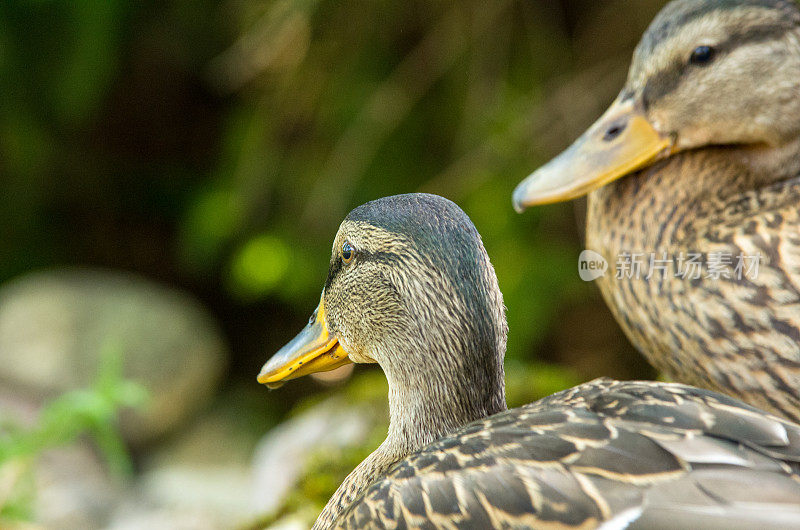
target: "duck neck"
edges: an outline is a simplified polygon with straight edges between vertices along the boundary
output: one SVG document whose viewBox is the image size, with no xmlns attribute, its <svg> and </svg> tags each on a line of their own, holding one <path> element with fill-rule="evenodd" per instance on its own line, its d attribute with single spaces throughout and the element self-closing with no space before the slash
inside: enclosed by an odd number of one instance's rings
<svg viewBox="0 0 800 530">
<path fill-rule="evenodd" d="M 488 345 L 480 353 L 466 346 L 439 355 L 422 345 L 413 350 L 427 352 L 426 358 L 438 360 L 441 364 L 429 370 L 421 370 L 403 362 L 414 357 L 414 352 L 405 353 L 397 347 L 393 348 L 395 354 L 387 357 L 393 364 L 383 367 L 389 384 L 389 401 L 390 423 L 386 440 L 350 473 L 331 498 L 315 523 L 314 530 L 329 528 L 353 501 L 378 477 L 386 472 L 394 463 L 439 438 L 470 422 L 506 410 L 504 385 L 503 358 L 505 341 Z"/>
<path fill-rule="evenodd" d="M 389 402 L 390 424 L 387 442 L 407 454 L 420 448 L 470 422 L 496 413 L 506 409 L 502 363 L 486 371 L 466 370 L 463 366 L 453 372 L 467 375 L 453 377 L 437 369 L 404 371 L 400 374 L 387 374 L 389 385 Z M 449 359 L 461 361 L 466 358 L 457 356 Z"/>
<path fill-rule="evenodd" d="M 794 178 L 800 175 L 800 134 L 791 140 L 778 146 L 758 146 L 733 150 L 733 156 L 740 165 L 746 168 L 748 174 L 754 176 L 755 184 L 760 185 L 769 184 Z"/>
</svg>

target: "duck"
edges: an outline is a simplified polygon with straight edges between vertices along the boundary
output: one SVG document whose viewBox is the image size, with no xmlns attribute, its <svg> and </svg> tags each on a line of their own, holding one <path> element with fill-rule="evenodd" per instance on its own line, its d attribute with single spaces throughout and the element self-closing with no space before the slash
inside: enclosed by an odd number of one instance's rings
<svg viewBox="0 0 800 530">
<path fill-rule="evenodd" d="M 630 341 L 666 379 L 722 392 L 796 422 L 800 420 L 800 10 L 795 2 L 787 0 L 676 0 L 666 5 L 650 24 L 634 52 L 626 83 L 608 110 L 565 151 L 523 180 L 512 193 L 516 210 L 587 196 L 586 249 L 599 254 L 609 269 L 597 281 L 601 293 Z"/>
<path fill-rule="evenodd" d="M 508 409 L 505 402 L 504 359 L 508 330 L 503 299 L 494 270 L 475 225 L 455 203 L 433 194 L 405 194 L 374 200 L 352 210 L 338 228 L 319 304 L 304 328 L 265 363 L 257 381 L 275 389 L 292 379 L 352 363 L 377 363 L 388 380 L 389 425 L 386 439 L 345 478 L 315 522 L 313 529 L 445 528 L 476 529 L 505 528 L 575 528 L 798 527 L 800 514 L 800 426 L 721 394 L 675 383 L 597 379 L 518 408 Z"/>
</svg>

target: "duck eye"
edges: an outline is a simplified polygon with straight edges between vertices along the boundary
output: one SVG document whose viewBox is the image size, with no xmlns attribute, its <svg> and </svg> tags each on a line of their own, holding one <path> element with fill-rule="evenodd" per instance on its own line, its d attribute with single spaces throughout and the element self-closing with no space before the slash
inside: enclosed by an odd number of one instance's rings
<svg viewBox="0 0 800 530">
<path fill-rule="evenodd" d="M 354 247 L 348 242 L 344 242 L 341 249 L 341 253 L 342 259 L 345 264 L 349 264 L 355 256 L 356 252 Z"/>
<path fill-rule="evenodd" d="M 692 52 L 690 56 L 690 63 L 697 65 L 705 65 L 709 63 L 713 59 L 714 55 L 714 48 L 709 46 L 703 45 L 695 48 Z"/>
</svg>

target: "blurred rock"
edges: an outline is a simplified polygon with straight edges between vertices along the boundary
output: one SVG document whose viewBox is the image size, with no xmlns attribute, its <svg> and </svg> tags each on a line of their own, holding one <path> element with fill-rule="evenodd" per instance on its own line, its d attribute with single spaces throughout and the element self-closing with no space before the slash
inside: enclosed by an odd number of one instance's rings
<svg viewBox="0 0 800 530">
<path fill-rule="evenodd" d="M 218 530 L 229 526 L 219 526 L 210 519 L 204 511 L 191 513 L 187 512 L 178 513 L 172 510 L 148 510 L 133 506 L 120 515 L 106 527 L 107 530 Z"/>
<path fill-rule="evenodd" d="M 135 444 L 145 442 L 168 432 L 198 409 L 210 396 L 220 377 L 226 360 L 226 348 L 216 325 L 204 309 L 190 297 L 134 275 L 108 271 L 69 269 L 32 273 L 7 284 L 0 289 L 0 385 L 39 404 L 67 390 L 91 385 L 105 354 L 118 352 L 123 356 L 125 376 L 143 384 L 149 391 L 152 399 L 140 412 L 123 414 L 122 429 L 127 442 Z"/>
<path fill-rule="evenodd" d="M 267 530 L 306 530 L 309 526 L 307 521 L 304 518 L 296 516 L 289 516 L 269 526 Z"/>
<path fill-rule="evenodd" d="M 253 481 L 250 466 L 250 456 L 257 440 L 252 431 L 238 424 L 227 410 L 217 410 L 202 417 L 142 461 L 142 472 L 135 487 L 130 490 L 124 502 L 115 511 L 108 528 L 115 530 L 142 529 L 175 529 L 198 530 L 239 527 L 255 515 L 252 500 Z"/>
<path fill-rule="evenodd" d="M 97 454 L 86 444 L 78 444 L 68 447 L 50 450 L 42 454 L 35 464 L 35 520 L 50 530 L 95 529 L 104 527 L 114 505 L 122 499 L 124 490 L 121 483 L 110 478 Z"/>
<path fill-rule="evenodd" d="M 364 402 L 358 405 L 346 404 L 342 398 L 332 398 L 285 422 L 270 431 L 261 441 L 254 456 L 253 470 L 255 483 L 253 491 L 255 504 L 260 512 L 268 514 L 278 509 L 291 491 L 297 484 L 307 467 L 309 460 L 317 451 L 329 448 L 355 447 L 363 444 L 375 422 L 373 414 L 366 411 L 367 406 Z"/>
</svg>

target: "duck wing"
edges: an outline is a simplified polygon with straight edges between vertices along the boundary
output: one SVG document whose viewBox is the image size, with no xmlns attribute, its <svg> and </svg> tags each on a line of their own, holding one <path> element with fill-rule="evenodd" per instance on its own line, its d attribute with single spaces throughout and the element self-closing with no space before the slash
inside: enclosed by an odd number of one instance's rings
<svg viewBox="0 0 800 530">
<path fill-rule="evenodd" d="M 601 378 L 538 401 L 473 422 L 402 460 L 371 485 L 335 522 L 337 528 L 443 528 L 451 529 L 508 528 L 755 528 L 797 528 L 800 522 L 800 427 L 718 393 L 678 384 L 646 382 L 620 382 Z"/>
</svg>

